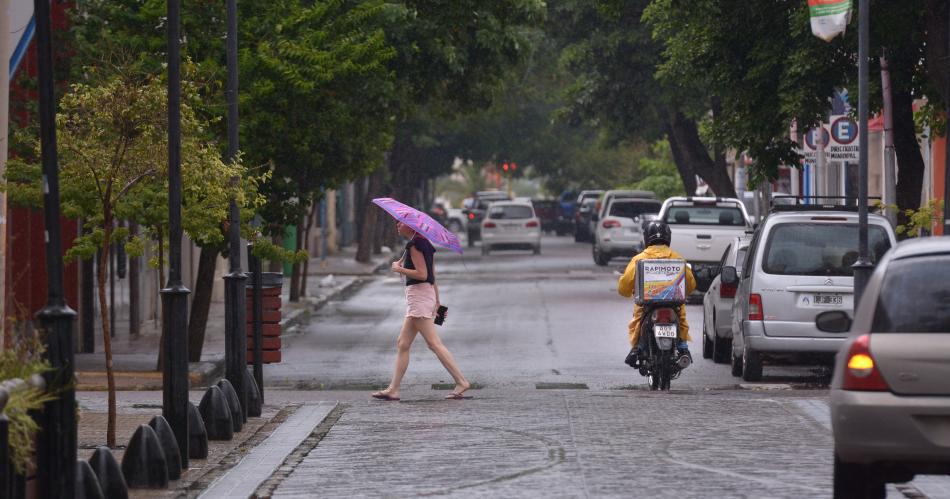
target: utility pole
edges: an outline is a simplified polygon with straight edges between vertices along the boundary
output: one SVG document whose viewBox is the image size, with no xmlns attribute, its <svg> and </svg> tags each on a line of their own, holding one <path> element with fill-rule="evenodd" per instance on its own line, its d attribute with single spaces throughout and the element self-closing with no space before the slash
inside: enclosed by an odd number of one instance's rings
<svg viewBox="0 0 950 499">
<path fill-rule="evenodd" d="M 246 336 L 245 283 L 247 277 L 241 269 L 240 212 L 234 197 L 230 201 L 229 232 L 229 274 L 225 276 L 225 324 L 226 346 L 226 377 L 237 392 L 243 420 L 247 421 L 247 388 L 245 384 L 247 364 L 246 354 L 247 340 Z M 239 148 L 238 107 L 237 21 L 237 13 L 236 0 L 227 0 L 227 20 L 228 26 L 226 44 L 228 79 L 227 84 L 228 132 L 228 161 L 233 162 L 237 160 Z M 240 188 L 240 178 L 234 176 L 231 180 L 234 189 Z"/>
<path fill-rule="evenodd" d="M 64 275 L 60 223 L 60 208 L 55 120 L 55 105 L 50 2 L 46 0 L 34 0 L 34 8 L 37 42 L 39 108 L 42 168 L 44 184 L 43 189 L 46 269 L 47 273 L 47 305 L 37 314 L 45 333 L 46 358 L 53 368 L 44 375 L 48 389 L 57 397 L 46 403 L 41 416 L 37 450 L 37 484 L 40 497 L 74 497 L 77 450 L 77 433 L 72 326 L 76 313 L 67 306 L 64 295 Z M 10 33 L 4 32 L 0 36 L 8 37 Z"/>
<path fill-rule="evenodd" d="M 857 309 L 873 268 L 869 257 L 868 244 L 868 111 L 868 98 L 869 94 L 868 85 L 869 31 L 869 0 L 860 0 L 859 9 L 859 49 L 858 53 L 859 81 L 859 141 L 858 210 L 859 225 L 858 232 L 858 259 L 853 266 L 854 272 L 854 307 Z"/>
<path fill-rule="evenodd" d="M 163 378 L 163 414 L 174 432 L 178 445 L 182 469 L 187 469 L 189 460 L 188 399 L 189 382 L 188 378 L 187 301 L 190 290 L 183 284 L 181 274 L 181 244 L 183 235 L 181 221 L 181 186 L 180 71 L 180 0 L 167 0 L 168 114 L 168 169 L 169 249 L 169 271 L 167 286 L 161 290 L 163 318 L 164 353 Z M 39 3 L 46 0 L 35 0 Z"/>
</svg>

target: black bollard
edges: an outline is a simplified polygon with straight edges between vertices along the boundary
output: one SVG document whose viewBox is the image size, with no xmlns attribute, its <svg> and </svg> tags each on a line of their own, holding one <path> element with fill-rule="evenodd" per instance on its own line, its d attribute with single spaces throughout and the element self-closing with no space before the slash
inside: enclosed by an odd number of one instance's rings
<svg viewBox="0 0 950 499">
<path fill-rule="evenodd" d="M 130 441 L 123 457 L 121 468 L 129 489 L 142 488 L 166 488 L 168 484 L 168 477 L 166 460 L 158 437 L 153 429 L 148 425 L 142 424 L 136 431 Z"/>
<path fill-rule="evenodd" d="M 197 407 L 189 401 L 188 408 L 189 440 L 189 457 L 193 459 L 206 459 L 208 456 L 208 437 L 202 417 Z"/>
<path fill-rule="evenodd" d="M 88 463 L 82 460 L 77 460 L 76 465 L 76 481 L 74 495 L 74 499 L 105 499 L 96 475 Z"/>
<path fill-rule="evenodd" d="M 206 429 L 208 440 L 231 440 L 233 437 L 233 427 L 231 419 L 231 411 L 224 393 L 216 386 L 211 386 L 206 391 L 199 405 L 199 410 Z"/>
<path fill-rule="evenodd" d="M 251 372 L 245 369 L 245 385 L 247 392 L 246 400 L 248 405 L 247 412 L 249 417 L 260 417 L 262 413 L 262 402 L 259 389 L 255 380 Z"/>
<path fill-rule="evenodd" d="M 228 379 L 221 379 L 217 384 L 226 398 L 230 409 L 233 428 L 233 432 L 237 433 L 241 431 L 243 427 L 244 417 L 244 412 L 240 403 L 240 401 L 234 388 Z"/>
<path fill-rule="evenodd" d="M 149 425 L 155 432 L 161 445 L 166 461 L 169 480 L 177 480 L 181 478 L 181 467 L 180 454 L 175 436 L 170 426 L 165 418 L 160 415 L 155 415 L 149 423 Z"/>
<path fill-rule="evenodd" d="M 91 468 L 97 476 L 99 484 L 104 496 L 110 499 L 128 499 L 128 489 L 119 464 L 109 448 L 104 446 L 98 446 L 90 458 L 89 463 Z"/>
</svg>

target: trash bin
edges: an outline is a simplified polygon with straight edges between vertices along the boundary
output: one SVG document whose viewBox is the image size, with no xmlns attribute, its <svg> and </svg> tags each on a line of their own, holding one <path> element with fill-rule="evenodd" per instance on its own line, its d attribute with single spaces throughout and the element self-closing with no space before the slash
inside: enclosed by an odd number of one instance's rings
<svg viewBox="0 0 950 499">
<path fill-rule="evenodd" d="M 281 303 L 282 273 L 262 272 L 262 343 L 263 363 L 279 363 L 281 359 Z M 253 309 L 253 273 L 249 273 L 246 282 L 246 307 L 247 363 L 252 366 L 254 362 Z"/>
</svg>

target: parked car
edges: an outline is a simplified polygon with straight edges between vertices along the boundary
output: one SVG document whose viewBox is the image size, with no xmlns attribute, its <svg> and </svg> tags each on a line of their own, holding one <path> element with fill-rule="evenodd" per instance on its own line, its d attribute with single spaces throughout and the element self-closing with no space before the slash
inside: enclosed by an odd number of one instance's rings
<svg viewBox="0 0 950 499">
<path fill-rule="evenodd" d="M 656 195 L 652 191 L 634 190 L 608 190 L 598 197 L 598 201 L 596 207 L 596 218 L 600 219 L 606 216 L 606 210 L 609 203 L 615 198 L 619 198 L 656 199 Z"/>
<path fill-rule="evenodd" d="M 691 197 L 671 197 L 664 202 L 658 217 L 669 224 L 672 235 L 671 248 L 677 252 L 692 265 L 693 272 L 698 273 L 704 269 L 716 269 L 724 250 L 737 237 L 742 237 L 751 226 L 744 205 L 736 198 Z M 710 279 L 697 278 L 697 292 L 704 293 L 710 285 Z"/>
<path fill-rule="evenodd" d="M 564 191 L 560 196 L 558 201 L 560 206 L 557 222 L 555 227 L 555 231 L 558 236 L 563 236 L 573 231 L 574 227 L 574 214 L 576 210 L 577 203 L 576 201 L 577 193 L 573 191 Z"/>
<path fill-rule="evenodd" d="M 558 221 L 560 205 L 557 200 L 549 200 L 533 199 L 531 202 L 534 208 L 536 216 L 540 219 L 542 232 L 554 232 Z"/>
<path fill-rule="evenodd" d="M 950 440 L 947 435 L 950 418 L 950 296 L 947 285 L 950 280 L 950 236 L 905 240 L 888 253 L 879 263 L 868 283 L 852 323 L 845 310 L 820 313 L 814 322 L 818 329 L 834 335 L 850 332 L 838 351 L 830 393 L 830 408 L 834 442 L 834 497 L 885 497 L 885 482 L 907 482 L 917 474 L 950 474 Z"/>
<path fill-rule="evenodd" d="M 575 221 L 574 236 L 575 242 L 580 242 L 593 241 L 594 223 L 592 220 L 597 200 L 594 198 L 586 198 L 578 207 L 575 214 Z"/>
<path fill-rule="evenodd" d="M 482 222 L 481 230 L 483 239 L 482 244 L 482 255 L 489 255 L 492 250 L 499 249 L 530 249 L 536 255 L 541 253 L 541 231 L 540 222 L 530 202 L 502 201 L 496 201 L 489 206 L 486 217 Z"/>
<path fill-rule="evenodd" d="M 489 207 L 492 202 L 510 199 L 506 192 L 498 191 L 479 191 L 471 200 L 470 205 L 462 211 L 466 214 L 467 220 L 466 231 L 469 247 L 473 247 L 475 242 L 481 238 L 481 224 Z"/>
<path fill-rule="evenodd" d="M 592 256 L 595 263 L 601 266 L 606 266 L 613 257 L 630 257 L 643 250 L 644 242 L 642 229 L 639 218 L 640 214 L 656 212 L 661 205 L 656 199 L 614 197 L 609 202 L 603 218 L 598 220 L 594 234 L 594 243 L 592 247 Z"/>
<path fill-rule="evenodd" d="M 447 208 L 447 215 L 448 223 L 447 228 L 456 234 L 461 234 L 466 231 L 467 221 L 467 217 L 466 217 L 463 209 L 451 208 Z"/>
<path fill-rule="evenodd" d="M 853 310 L 853 266 L 858 254 L 858 218 L 855 207 L 812 206 L 776 206 L 755 232 L 740 275 L 728 267 L 723 267 L 721 281 L 726 284 L 739 284 L 733 310 L 732 373 L 748 381 L 759 381 L 762 376 L 764 363 L 829 364 L 845 339 L 841 335 L 817 330 L 814 321 L 818 313 L 830 310 Z M 886 218 L 875 214 L 868 214 L 868 241 L 872 263 L 876 263 L 896 242 L 894 231 Z"/>
<path fill-rule="evenodd" d="M 702 351 L 704 359 L 712 359 L 716 363 L 728 363 L 731 349 L 732 333 L 732 311 L 737 289 L 737 284 L 722 284 L 721 279 L 721 269 L 731 266 L 736 269 L 741 269 L 743 265 L 751 237 L 745 236 L 735 238 L 724 252 L 717 268 L 712 270 L 706 269 L 698 273 L 709 273 L 713 276 L 710 286 L 704 296 L 703 303 L 704 318 L 703 323 L 703 342 Z"/>
</svg>

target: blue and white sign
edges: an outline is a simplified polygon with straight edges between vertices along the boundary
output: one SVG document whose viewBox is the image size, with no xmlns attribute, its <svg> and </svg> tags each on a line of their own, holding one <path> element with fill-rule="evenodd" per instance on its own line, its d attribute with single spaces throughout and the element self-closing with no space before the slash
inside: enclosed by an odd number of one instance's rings
<svg viewBox="0 0 950 499">
<path fill-rule="evenodd" d="M 24 56 L 31 41 L 35 30 L 35 24 L 33 14 L 33 2 L 30 0 L 9 0 L 10 28 L 9 36 L 11 55 L 9 62 L 9 72 L 11 80 Z"/>
<path fill-rule="evenodd" d="M 831 161 L 849 162 L 857 162 L 859 155 L 859 128 L 856 122 L 847 115 L 840 115 L 838 116 L 831 116 L 830 123 L 831 144 L 828 150 L 828 159 Z"/>
</svg>

